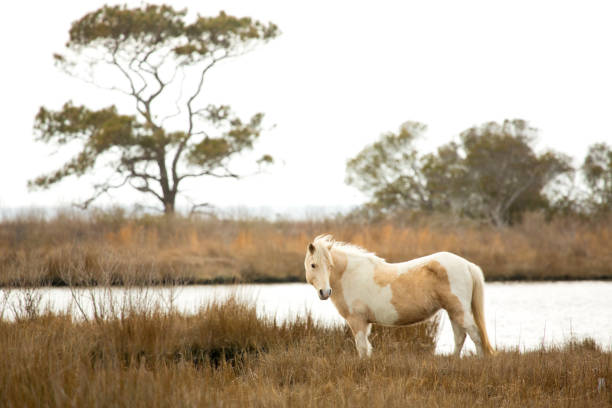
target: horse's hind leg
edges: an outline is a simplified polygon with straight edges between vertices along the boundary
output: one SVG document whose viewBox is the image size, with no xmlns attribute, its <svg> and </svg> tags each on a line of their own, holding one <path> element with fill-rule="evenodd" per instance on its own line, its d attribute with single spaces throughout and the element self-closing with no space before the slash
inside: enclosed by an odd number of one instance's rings
<svg viewBox="0 0 612 408">
<path fill-rule="evenodd" d="M 452 320 L 451 321 L 452 329 L 453 329 L 455 345 L 454 354 L 455 356 L 459 357 L 466 338 L 466 330 L 458 323 Z"/>
<path fill-rule="evenodd" d="M 466 313 L 466 328 L 467 332 L 474 343 L 476 347 L 478 355 L 484 355 L 483 345 L 479 330 L 477 326 L 471 313 Z"/>
<path fill-rule="evenodd" d="M 465 340 L 466 334 L 467 333 L 475 344 L 478 354 L 483 355 L 483 350 L 482 342 L 479 331 L 470 309 L 466 311 L 460 310 L 446 310 L 449 314 L 455 338 L 455 355 L 459 355 Z"/>
<path fill-rule="evenodd" d="M 453 325 L 453 330 L 455 334 L 455 341 L 456 345 L 455 354 L 458 354 L 457 348 L 458 332 L 462 332 L 461 341 L 462 346 L 465 339 L 465 335 L 466 331 L 474 343 L 478 354 L 481 355 L 484 353 L 482 340 L 480 334 L 478 327 L 475 322 L 471 309 L 463 311 L 455 311 L 452 315 L 449 312 L 449 316 Z"/>
<path fill-rule="evenodd" d="M 458 355 L 464 342 L 466 333 L 470 336 L 476 347 L 478 354 L 484 354 L 483 345 L 478 327 L 471 309 L 471 304 L 468 300 L 461 301 L 461 299 L 454 295 L 444 299 L 443 306 L 447 312 L 452 323 L 455 336 L 455 354 Z"/>
</svg>

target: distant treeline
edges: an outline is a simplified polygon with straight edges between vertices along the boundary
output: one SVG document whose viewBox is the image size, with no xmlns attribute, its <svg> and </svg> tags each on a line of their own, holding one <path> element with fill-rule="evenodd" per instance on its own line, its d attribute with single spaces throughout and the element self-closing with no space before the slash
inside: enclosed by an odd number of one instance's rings
<svg viewBox="0 0 612 408">
<path fill-rule="evenodd" d="M 377 142 L 366 147 L 347 163 L 347 183 L 358 188 L 370 197 L 370 201 L 362 211 L 362 215 L 378 217 L 403 211 L 439 212 L 467 218 L 487 220 L 498 226 L 518 223 L 527 211 L 544 210 L 549 218 L 557 215 L 585 217 L 599 217 L 608 215 L 612 208 L 612 148 L 605 143 L 598 143 L 589 147 L 587 155 L 579 167 L 574 167 L 570 156 L 550 150 L 538 154 L 533 147 L 538 131 L 520 118 L 501 123 L 491 122 L 470 128 L 460 133 L 459 140 L 445 144 L 432 153 L 421 155 L 414 144 L 426 129 L 426 125 L 416 122 L 405 122 L 396 133 L 384 133 Z"/>
</svg>

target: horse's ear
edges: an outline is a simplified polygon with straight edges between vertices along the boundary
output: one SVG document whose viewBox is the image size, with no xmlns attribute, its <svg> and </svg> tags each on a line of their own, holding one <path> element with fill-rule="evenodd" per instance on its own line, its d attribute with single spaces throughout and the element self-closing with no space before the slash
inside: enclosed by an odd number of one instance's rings
<svg viewBox="0 0 612 408">
<path fill-rule="evenodd" d="M 330 241 L 327 247 L 327 249 L 330 251 L 331 250 L 334 244 L 334 241 Z"/>
<path fill-rule="evenodd" d="M 315 250 L 315 247 L 311 242 L 308 247 L 309 252 L 312 254 L 314 254 Z"/>
</svg>

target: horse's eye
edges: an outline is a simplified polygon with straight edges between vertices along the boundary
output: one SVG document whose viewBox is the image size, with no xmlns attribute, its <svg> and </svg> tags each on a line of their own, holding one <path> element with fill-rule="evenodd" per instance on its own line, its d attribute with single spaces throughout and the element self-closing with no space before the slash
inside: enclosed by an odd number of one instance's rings
<svg viewBox="0 0 612 408">
<path fill-rule="evenodd" d="M 313 263 L 312 265 L 311 263 L 311 267 L 314 268 L 317 266 Z"/>
</svg>

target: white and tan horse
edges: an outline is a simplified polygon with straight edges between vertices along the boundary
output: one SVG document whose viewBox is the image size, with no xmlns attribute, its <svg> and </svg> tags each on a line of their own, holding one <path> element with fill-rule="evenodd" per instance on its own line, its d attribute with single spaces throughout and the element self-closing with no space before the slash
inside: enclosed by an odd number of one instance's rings
<svg viewBox="0 0 612 408">
<path fill-rule="evenodd" d="M 336 241 L 329 235 L 317 236 L 308 246 L 305 259 L 306 279 L 317 291 L 322 300 L 330 298 L 339 312 L 347 321 L 355 337 L 356 346 L 360 356 L 370 356 L 372 347 L 368 340 L 372 323 L 389 326 L 402 326 L 421 322 L 443 308 L 447 311 L 452 325 L 455 341 L 455 355 L 460 354 L 467 333 L 474 342 L 479 354 L 494 354 L 487 335 L 484 318 L 483 300 L 484 279 L 481 269 L 476 265 L 452 253 L 442 252 L 405 262 L 392 264 L 363 249 L 353 245 Z"/>
</svg>

